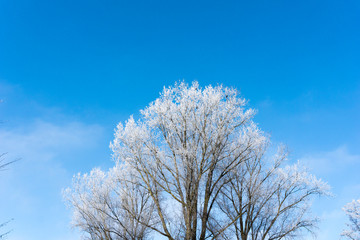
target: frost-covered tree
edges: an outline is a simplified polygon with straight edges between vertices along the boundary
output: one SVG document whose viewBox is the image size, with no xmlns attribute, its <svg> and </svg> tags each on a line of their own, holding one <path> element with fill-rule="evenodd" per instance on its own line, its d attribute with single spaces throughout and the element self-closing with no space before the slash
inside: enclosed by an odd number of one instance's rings
<svg viewBox="0 0 360 240">
<path fill-rule="evenodd" d="M 117 128 L 114 140 L 111 144 L 116 169 L 123 169 L 125 165 L 127 170 L 118 175 L 117 179 L 127 172 L 131 172 L 131 176 L 125 183 L 136 188 L 146 199 L 146 210 L 144 216 L 135 211 L 121 211 L 118 215 L 121 221 L 127 220 L 146 230 L 155 232 L 170 240 L 184 239 L 189 240 L 222 239 L 232 239 L 237 237 L 241 239 L 279 239 L 294 235 L 296 231 L 291 230 L 291 226 L 297 229 L 310 227 L 315 224 L 306 214 L 308 209 L 305 204 L 312 195 L 325 193 L 324 183 L 296 167 L 280 168 L 284 155 L 280 155 L 275 162 L 266 161 L 265 155 L 269 140 L 253 121 L 255 111 L 246 107 L 246 100 L 240 97 L 235 89 L 219 86 L 202 88 L 195 82 L 190 86 L 185 83 L 178 84 L 173 87 L 165 88 L 159 97 L 141 112 L 141 117 L 137 121 L 132 117 L 124 124 L 120 123 Z M 70 202 L 78 216 L 75 225 L 88 232 L 86 228 L 95 226 L 103 232 L 110 226 L 119 230 L 120 224 L 112 225 L 113 219 L 103 212 L 109 212 L 106 206 L 97 200 L 88 207 L 82 208 L 83 202 L 91 202 L 96 198 L 92 190 L 89 197 L 83 197 L 90 189 L 97 189 L 99 184 L 92 184 L 93 180 L 88 180 L 88 174 L 81 177 L 75 177 L 73 188 L 66 194 L 72 196 Z M 113 187 L 111 177 L 104 186 L 109 186 L 117 192 L 122 190 L 121 195 L 111 194 L 113 200 L 124 198 L 138 202 L 138 196 L 127 191 L 134 188 L 121 185 Z M 235 231 L 242 226 L 241 221 L 246 218 L 251 226 L 250 230 L 239 235 Z M 84 189 L 77 187 L 79 181 L 85 185 L 92 183 Z M 244 200 L 244 205 L 235 205 Z M 96 175 L 94 179 L 104 179 Z M 244 188 L 236 188 L 240 183 Z M 117 239 L 126 239 L 119 235 Z M 100 200 L 104 198 L 102 192 Z M 230 194 L 239 194 L 237 197 Z M 101 228 L 97 225 L 106 226 Z"/>
<path fill-rule="evenodd" d="M 266 148 L 265 146 L 249 161 L 247 161 L 240 165 L 228 184 L 222 189 L 222 193 L 217 203 L 222 212 L 224 212 L 228 218 L 234 221 L 234 225 L 228 229 L 228 235 L 233 236 L 240 240 L 248 240 L 293 239 L 306 230 L 311 232 L 316 225 L 317 219 L 309 214 L 310 201 L 314 195 L 325 195 L 329 194 L 329 186 L 309 173 L 299 163 L 282 167 L 287 155 L 283 148 L 280 148 L 278 152 L 272 159 L 268 159 L 264 156 Z"/>
<path fill-rule="evenodd" d="M 165 88 L 160 97 L 143 110 L 141 119 L 136 121 L 131 117 L 125 125 L 119 124 L 115 135 L 115 139 L 111 146 L 118 164 L 125 162 L 136 170 L 148 192 L 155 204 L 160 223 L 153 229 L 169 239 L 197 239 L 218 238 L 223 231 L 230 226 L 232 222 L 227 222 L 215 230 L 211 225 L 210 219 L 216 218 L 215 203 L 222 189 L 229 181 L 228 175 L 241 163 L 250 159 L 252 151 L 267 140 L 251 119 L 255 112 L 251 109 L 245 110 L 245 100 L 239 97 L 236 90 L 222 87 L 207 87 L 202 90 L 196 82 L 190 87 L 183 83 L 169 88 Z M 169 203 L 178 207 L 180 214 L 174 216 L 168 207 Z"/>
<path fill-rule="evenodd" d="M 153 206 L 150 197 L 136 181 L 136 176 L 133 176 L 131 169 L 127 169 L 125 165 L 115 167 L 106 172 L 104 172 L 99 169 L 94 169 L 88 174 L 79 174 L 74 177 L 72 187 L 65 190 L 64 195 L 66 201 L 73 209 L 74 214 L 73 219 L 73 225 L 79 228 L 87 234 L 86 237 L 93 240 L 112 240 L 116 239 L 137 240 L 143 240 L 148 238 L 149 230 L 154 218 L 152 218 Z"/>
<path fill-rule="evenodd" d="M 355 240 L 359 240 L 360 238 L 360 199 L 356 200 L 354 200 L 346 205 L 345 205 L 343 209 L 348 217 L 350 221 L 350 224 L 346 224 L 348 225 L 348 229 L 343 231 L 342 236 L 344 236 L 350 239 Z"/>
</svg>

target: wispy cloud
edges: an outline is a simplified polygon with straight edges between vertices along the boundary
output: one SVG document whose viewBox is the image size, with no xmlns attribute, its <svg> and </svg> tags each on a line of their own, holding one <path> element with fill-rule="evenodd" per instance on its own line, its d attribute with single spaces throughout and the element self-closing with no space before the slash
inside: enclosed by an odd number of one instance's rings
<svg viewBox="0 0 360 240">
<path fill-rule="evenodd" d="M 348 172 L 352 167 L 360 165 L 360 155 L 352 154 L 349 151 L 346 145 L 342 145 L 335 149 L 327 152 L 321 152 L 317 153 L 309 154 L 301 158 L 300 160 L 305 163 L 309 166 L 317 173 L 321 175 L 327 175 L 338 174 L 344 172 Z"/>
<path fill-rule="evenodd" d="M 332 190 L 335 196 L 332 198 L 316 199 L 313 209 L 316 214 L 320 215 L 322 221 L 321 221 L 316 239 L 324 240 L 331 239 L 339 239 L 341 233 L 345 226 L 346 217 L 342 210 L 342 207 L 353 199 L 360 197 L 360 184 L 359 186 L 360 178 L 358 171 L 360 168 L 360 155 L 351 153 L 346 145 L 342 145 L 337 148 L 327 152 L 320 152 L 306 155 L 299 160 L 308 166 L 309 166 L 314 173 L 322 178 L 332 186 Z"/>
<path fill-rule="evenodd" d="M 11 239 L 25 240 L 40 239 L 68 239 L 72 236 L 79 236 L 70 232 L 69 223 L 70 219 L 61 197 L 61 189 L 69 184 L 72 175 L 76 169 L 77 162 L 82 163 L 89 161 L 89 156 L 95 155 L 95 151 L 99 151 L 100 143 L 103 136 L 103 128 L 98 125 L 91 125 L 79 122 L 69 122 L 58 124 L 37 120 L 28 124 L 27 126 L 4 130 L 0 130 L 0 152 L 8 152 L 6 158 L 10 160 L 20 158 L 21 160 L 9 166 L 7 171 L 0 172 L 0 196 L 7 196 L 0 198 L 1 217 L 0 221 L 14 218 L 7 228 L 14 229 L 11 233 Z"/>
</svg>

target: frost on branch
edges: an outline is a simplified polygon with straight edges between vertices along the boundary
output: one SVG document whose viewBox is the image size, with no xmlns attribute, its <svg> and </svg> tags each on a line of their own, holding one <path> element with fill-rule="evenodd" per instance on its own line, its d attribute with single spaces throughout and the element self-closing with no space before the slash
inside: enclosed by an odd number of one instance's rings
<svg viewBox="0 0 360 240">
<path fill-rule="evenodd" d="M 356 200 L 354 200 L 346 205 L 345 205 L 343 209 L 350 221 L 350 224 L 347 224 L 348 228 L 348 229 L 343 231 L 342 236 L 344 236 L 350 239 L 355 240 L 359 240 L 360 238 L 360 199 Z"/>
<path fill-rule="evenodd" d="M 235 89 L 218 86 L 201 88 L 196 81 L 191 85 L 182 82 L 172 87 L 164 88 L 159 98 L 142 111 L 139 119 L 130 118 L 124 123 L 119 123 L 111 146 L 115 163 L 115 168 L 105 173 L 96 169 L 89 174 L 75 176 L 73 187 L 66 192 L 67 199 L 73 207 L 75 214 L 74 224 L 92 236 L 97 234 L 102 237 L 91 239 L 145 239 L 149 232 L 155 232 L 170 240 L 241 239 L 285 239 L 295 236 L 304 229 L 311 229 L 317 220 L 308 214 L 311 196 L 326 194 L 326 184 L 309 174 L 297 165 L 282 168 L 287 154 L 282 148 L 273 158 L 267 151 L 270 141 L 253 120 L 255 111 L 246 107 L 246 100 L 240 97 Z"/>
<path fill-rule="evenodd" d="M 287 159 L 287 152 L 281 146 L 276 154 L 271 160 L 265 156 L 265 148 L 257 152 L 254 158 L 239 165 L 237 169 L 227 185 L 222 190 L 222 194 L 217 201 L 219 207 L 226 217 L 235 223 L 227 229 L 227 236 L 236 236 L 237 239 L 292 239 L 300 235 L 303 230 L 311 231 L 315 227 L 318 220 L 309 214 L 309 209 L 311 205 L 311 200 L 314 195 L 330 195 L 329 185 L 310 174 L 298 164 L 281 167 Z"/>
<path fill-rule="evenodd" d="M 149 231 L 147 227 L 151 226 L 153 207 L 148 196 L 136 182 L 136 178 L 132 177 L 132 172 L 124 165 L 115 167 L 106 172 L 104 172 L 99 169 L 95 168 L 88 174 L 77 174 L 73 179 L 72 188 L 69 188 L 64 191 L 64 197 L 68 204 L 73 210 L 73 226 L 78 227 L 88 234 L 84 237 L 95 240 L 110 239 L 146 239 Z"/>
<path fill-rule="evenodd" d="M 195 81 L 191 86 L 181 83 L 169 88 L 165 88 L 159 98 L 154 101 L 146 109 L 141 111 L 142 118 L 136 122 L 132 117 L 127 121 L 125 125 L 119 124 L 115 135 L 115 139 L 111 145 L 117 164 L 126 163 L 136 170 L 147 190 L 155 203 L 157 212 L 161 223 L 155 230 L 170 239 L 181 237 L 187 239 L 197 237 L 201 239 L 208 237 L 216 237 L 225 229 L 210 232 L 208 224 L 220 190 L 228 182 L 227 177 L 241 162 L 249 160 L 262 145 L 267 142 L 267 139 L 252 120 L 255 111 L 251 109 L 245 109 L 246 101 L 239 97 L 236 90 L 220 86 L 216 87 L 209 86 L 203 89 Z M 164 211 L 164 201 L 170 197 L 181 205 L 183 225 L 178 226 L 172 226 L 170 218 Z"/>
</svg>

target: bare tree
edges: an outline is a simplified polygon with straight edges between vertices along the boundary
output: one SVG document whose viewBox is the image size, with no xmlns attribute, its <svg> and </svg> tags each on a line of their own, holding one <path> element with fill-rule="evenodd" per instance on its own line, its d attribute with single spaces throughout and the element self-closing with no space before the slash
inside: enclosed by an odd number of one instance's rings
<svg viewBox="0 0 360 240">
<path fill-rule="evenodd" d="M 350 224 L 347 224 L 349 228 L 349 229 L 343 231 L 342 236 L 346 237 L 353 240 L 359 240 L 360 238 L 360 199 L 356 200 L 354 200 L 346 205 L 343 209 L 348 217 L 350 221 Z"/>
<path fill-rule="evenodd" d="M 285 155 L 275 156 L 276 161 L 272 163 L 265 161 L 265 154 L 269 140 L 252 120 L 255 112 L 251 109 L 246 109 L 246 101 L 238 95 L 236 90 L 220 86 L 200 88 L 196 81 L 191 86 L 181 83 L 169 88 L 165 88 L 158 99 L 151 103 L 146 109 L 141 111 L 141 117 L 136 122 L 132 116 L 124 125 L 120 123 L 117 128 L 114 140 L 111 144 L 117 169 L 125 166 L 131 172 L 133 181 L 126 181 L 139 189 L 146 199 L 146 206 L 150 206 L 144 218 L 138 217 L 134 211 L 118 214 L 118 216 L 128 216 L 131 222 L 137 223 L 145 229 L 154 231 L 170 240 L 184 239 L 189 240 L 222 239 L 280 239 L 293 236 L 296 231 L 289 226 L 298 229 L 312 227 L 315 223 L 306 219 L 307 208 L 305 203 L 312 195 L 325 193 L 325 184 L 295 167 L 284 170 L 279 166 Z M 93 219 L 108 211 L 97 212 L 102 206 L 91 212 L 91 221 L 87 221 L 88 207 L 80 217 L 77 223 L 87 222 L 83 225 L 75 224 L 86 231 L 86 227 L 98 226 Z M 138 196 L 127 192 L 126 186 L 123 193 L 129 200 L 138 201 Z M 97 222 L 109 226 L 113 220 L 106 215 Z M 244 226 L 243 219 L 247 219 L 247 231 L 239 234 L 239 230 Z M 315 179 L 319 187 L 307 183 Z M 77 189 L 76 193 L 82 193 L 83 189 Z M 119 229 L 120 223 L 112 228 Z M 74 206 L 78 201 L 70 202 Z"/>
<path fill-rule="evenodd" d="M 5 157 L 6 153 L 2 153 L 1 155 L 0 153 L 0 171 L 1 171 L 5 170 L 7 166 L 17 161 L 18 161 L 18 159 L 11 161 L 5 161 L 4 155 Z"/>
<path fill-rule="evenodd" d="M 8 165 L 16 161 L 18 160 L 9 161 L 5 161 L 4 155 L 5 157 L 6 153 L 2 153 L 4 154 L 0 154 L 0 171 L 1 171 L 5 170 Z M 4 233 L 0 233 L 0 239 L 4 239 L 6 235 L 8 235 L 10 231 L 8 231 Z M 4 222 L 0 224 L 0 228 L 1 228 L 7 225 L 11 220 Z"/>
</svg>

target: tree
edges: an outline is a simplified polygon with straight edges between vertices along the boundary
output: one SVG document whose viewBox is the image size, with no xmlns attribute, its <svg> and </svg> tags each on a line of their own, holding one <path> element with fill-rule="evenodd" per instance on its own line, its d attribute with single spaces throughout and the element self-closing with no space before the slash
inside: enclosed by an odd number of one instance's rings
<svg viewBox="0 0 360 240">
<path fill-rule="evenodd" d="M 73 178 L 72 188 L 69 188 L 64 191 L 64 196 L 66 200 L 74 210 L 73 225 L 88 233 L 89 238 L 95 240 L 105 240 L 120 239 L 135 240 L 146 239 L 149 232 L 148 225 L 151 226 L 153 207 L 150 198 L 134 180 L 136 178 L 131 174 L 131 170 L 121 166 L 113 167 L 109 172 L 104 172 L 99 169 L 93 169 L 90 174 L 78 175 Z"/>
<path fill-rule="evenodd" d="M 254 240 L 259 239 L 263 240 L 268 239 L 293 239 L 305 229 L 311 232 L 316 224 L 318 218 L 313 218 L 308 214 L 310 205 L 309 200 L 315 195 L 329 194 L 329 187 L 325 183 L 311 175 L 299 163 L 281 167 L 287 156 L 285 149 L 281 147 L 278 152 L 271 161 L 264 157 L 264 149 L 260 149 L 252 161 L 247 161 L 241 164 L 231 179 L 229 184 L 222 189 L 222 194 L 218 201 L 218 206 L 220 210 L 226 214 L 227 218 L 234 221 L 234 225 L 229 229 L 230 235 L 234 235 L 238 239 L 244 240 L 249 239 Z"/>
<path fill-rule="evenodd" d="M 350 221 L 350 222 L 351 223 L 346 225 L 350 228 L 348 230 L 344 230 L 342 234 L 342 236 L 344 236 L 350 239 L 355 240 L 359 240 L 360 238 L 360 199 L 357 200 L 354 200 L 346 205 L 345 205 L 343 209 Z"/>
<path fill-rule="evenodd" d="M 0 171 L 2 171 L 10 164 L 16 161 L 18 160 L 10 161 L 7 162 L 4 160 L 4 156 L 7 154 L 5 153 L 1 154 L 0 155 Z M 8 235 L 10 231 L 8 231 L 4 233 L 0 233 L 0 239 L 4 239 L 6 235 Z M 11 220 L 4 222 L 0 224 L 0 228 L 1 228 L 7 225 Z"/>
<path fill-rule="evenodd" d="M 16 162 L 17 161 L 19 160 L 8 161 L 7 163 L 4 159 L 4 155 L 5 157 L 6 153 L 2 153 L 4 154 L 0 154 L 0 171 L 6 170 L 5 169 L 6 167 L 12 163 Z"/>
<path fill-rule="evenodd" d="M 6 231 L 8 232 L 2 233 L 0 235 L 0 239 L 4 239 L 10 232 L 11 231 Z M 5 222 L 0 224 L 0 228 L 5 226 L 12 220 Z"/>
<path fill-rule="evenodd" d="M 291 169 L 292 175 L 280 168 L 281 161 L 275 161 L 272 165 L 264 159 L 269 140 L 252 120 L 255 112 L 253 109 L 246 109 L 246 100 L 238 96 L 237 90 L 220 86 L 201 89 L 196 81 L 191 86 L 181 83 L 169 88 L 165 88 L 158 99 L 151 103 L 146 109 L 141 111 L 141 117 L 136 122 L 132 116 L 124 125 L 120 123 L 117 128 L 114 141 L 110 144 L 117 167 L 125 166 L 132 171 L 134 180 L 126 183 L 137 186 L 149 199 L 152 212 L 146 221 L 133 215 L 137 223 L 171 240 L 180 239 L 190 240 L 225 239 L 240 236 L 235 232 L 243 218 L 247 218 L 252 230 L 240 234 L 242 239 L 259 239 L 260 234 L 265 240 L 277 236 L 290 236 L 295 232 L 285 227 L 297 224 L 297 231 L 314 226 L 314 221 L 306 221 L 304 217 L 308 209 L 302 204 L 314 194 L 325 194 L 327 185 L 312 176 L 293 168 Z M 237 211 L 239 199 L 246 199 L 245 206 L 253 211 Z M 238 190 L 234 186 L 243 184 L 247 187 L 240 189 L 238 198 L 228 195 Z M 270 213 L 268 207 L 279 207 L 279 212 Z M 307 184 L 312 180 L 316 180 L 320 185 Z M 297 222 L 290 216 L 296 212 Z M 282 152 L 277 159 L 285 159 Z M 277 200 L 284 203 L 277 205 Z M 258 234 L 254 236 L 256 227 Z M 295 200 L 291 202 L 293 195 Z"/>
</svg>

